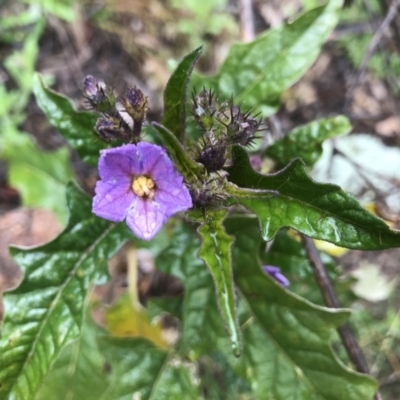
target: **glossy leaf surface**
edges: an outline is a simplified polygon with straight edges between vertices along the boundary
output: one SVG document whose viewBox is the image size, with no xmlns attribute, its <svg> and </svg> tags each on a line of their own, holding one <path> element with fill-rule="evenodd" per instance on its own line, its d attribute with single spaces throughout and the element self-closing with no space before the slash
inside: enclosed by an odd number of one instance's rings
<svg viewBox="0 0 400 400">
<path fill-rule="evenodd" d="M 236 237 L 235 245 L 232 251 L 232 257 L 236 284 L 239 290 L 241 302 L 240 310 L 244 345 L 242 358 L 232 361 L 236 367 L 236 371 L 247 378 L 251 384 L 257 399 L 267 399 L 285 400 L 289 398 L 295 400 L 315 399 L 346 400 L 371 399 L 376 389 L 376 384 L 372 378 L 348 370 L 338 362 L 329 345 L 331 329 L 344 323 L 349 314 L 343 310 L 334 310 L 316 306 L 287 291 L 261 271 L 258 258 L 261 242 L 257 221 L 251 218 L 238 218 L 227 219 L 226 226 L 228 232 Z"/>
<path fill-rule="evenodd" d="M 236 310 L 234 287 L 232 272 L 231 247 L 233 243 L 233 238 L 226 234 L 223 224 L 227 211 L 224 210 L 220 211 L 207 211 L 207 215 L 204 223 L 197 229 L 202 239 L 202 244 L 198 256 L 203 259 L 209 268 L 214 280 L 219 308 L 226 324 L 234 354 L 239 356 L 241 351 L 241 339 Z"/>
<path fill-rule="evenodd" d="M 280 195 L 263 199 L 253 199 L 239 198 L 239 202 L 254 212 L 259 218 L 264 239 L 268 241 L 272 239 L 279 229 L 283 227 L 291 227 L 311 237 L 331 242 L 339 246 L 356 249 L 366 249 L 370 250 L 396 247 L 400 245 L 400 233 L 391 230 L 384 222 L 361 207 L 355 198 L 335 185 L 317 183 L 310 178 L 303 163 L 300 159 L 295 160 L 284 169 L 275 174 L 263 175 L 256 173 L 251 167 L 246 152 L 238 147 L 233 150 L 233 166 L 228 169 L 230 180 L 239 186 L 255 189 L 276 190 Z"/>
<path fill-rule="evenodd" d="M 182 338 L 179 346 L 182 353 L 189 354 L 192 359 L 197 359 L 214 348 L 216 339 L 226 336 L 222 328 L 222 318 L 218 310 L 215 290 L 210 272 L 205 264 L 197 255 L 201 242 L 199 236 L 193 231 L 183 225 L 173 233 L 170 246 L 160 253 L 156 260 L 157 269 L 167 274 L 175 276 L 183 282 L 185 290 L 181 305 L 181 309 L 168 311 L 182 319 Z M 164 299 L 165 304 L 168 299 Z"/>
<path fill-rule="evenodd" d="M 109 374 L 107 374 L 105 366 L 106 361 L 100 352 L 96 341 L 96 337 L 100 329 L 93 324 L 90 320 L 84 322 L 81 333 L 77 339 L 63 349 L 44 381 L 34 400 L 98 400 L 107 389 L 109 385 Z"/>
<path fill-rule="evenodd" d="M 181 399 L 198 399 L 198 389 L 193 383 L 188 368 L 177 358 L 173 359 L 167 352 L 156 347 L 144 339 L 113 338 L 105 337 L 98 341 L 113 371 L 114 382 L 100 400 L 116 399 L 121 400 L 132 400 L 136 394 L 142 400 L 156 399 L 160 400 Z"/>
<path fill-rule="evenodd" d="M 48 88 L 39 74 L 36 74 L 34 78 L 33 90 L 38 104 L 46 115 L 50 123 L 57 128 L 67 141 L 78 153 L 81 159 L 86 162 L 92 164 L 96 164 L 99 156 L 99 151 L 106 146 L 98 138 L 95 133 L 94 128 L 97 118 L 94 113 L 75 111 L 70 100 L 62 95 Z"/>
<path fill-rule="evenodd" d="M 294 21 L 277 28 L 268 31 L 249 43 L 233 45 L 226 59 L 215 76 L 207 78 L 201 77 L 196 77 L 195 85 L 199 84 L 212 87 L 222 96 L 230 98 L 232 94 L 237 104 L 243 102 L 247 107 L 260 109 L 264 116 L 271 115 L 277 108 L 281 93 L 297 81 L 315 60 L 319 54 L 321 47 L 338 21 L 338 13 L 342 4 L 342 0 L 330 0 L 327 4 L 307 12 Z"/>
<path fill-rule="evenodd" d="M 107 261 L 126 240 L 126 229 L 124 224 L 114 225 L 91 214 L 91 200 L 74 186 L 70 186 L 68 192 L 68 203 L 70 211 L 70 219 L 67 227 L 63 233 L 53 241 L 43 246 L 27 250 L 12 249 L 13 257 L 23 270 L 25 276 L 19 287 L 13 291 L 4 295 L 4 307 L 5 311 L 0 344 L 0 399 L 8 399 L 29 400 L 34 398 L 51 366 L 64 346 L 76 338 L 80 334 L 87 291 L 92 282 L 103 282 L 108 278 Z"/>
<path fill-rule="evenodd" d="M 350 132 L 352 128 L 347 118 L 342 116 L 323 119 L 313 121 L 305 125 L 296 128 L 289 132 L 287 136 L 268 147 L 265 154 L 275 160 L 278 168 L 282 168 L 288 164 L 292 159 L 299 157 L 305 162 L 307 166 L 311 166 L 319 159 L 322 154 L 322 144 L 324 140 L 337 136 L 346 134 Z"/>
<path fill-rule="evenodd" d="M 186 123 L 186 108 L 188 84 L 195 64 L 202 51 L 203 47 L 201 46 L 186 56 L 184 58 L 179 64 L 174 72 L 171 76 L 164 91 L 164 114 L 162 124 L 176 136 L 180 142 L 184 142 Z"/>
</svg>

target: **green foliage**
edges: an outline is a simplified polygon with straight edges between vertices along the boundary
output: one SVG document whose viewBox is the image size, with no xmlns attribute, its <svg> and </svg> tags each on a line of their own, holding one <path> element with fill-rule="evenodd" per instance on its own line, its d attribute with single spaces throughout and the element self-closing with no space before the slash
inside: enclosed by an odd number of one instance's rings
<svg viewBox="0 0 400 400">
<path fill-rule="evenodd" d="M 163 126 L 157 123 L 153 123 L 154 127 L 158 133 L 164 145 L 168 151 L 169 156 L 173 159 L 177 168 L 184 177 L 189 182 L 196 180 L 199 175 L 203 173 L 204 167 L 192 160 L 181 144 L 173 133 Z"/>
<path fill-rule="evenodd" d="M 221 319 L 219 314 L 211 275 L 203 261 L 196 256 L 201 244 L 199 237 L 195 235 L 194 231 L 182 226 L 173 233 L 170 244 L 156 259 L 157 268 L 161 271 L 179 278 L 184 284 L 185 288 L 184 297 L 181 304 L 182 336 L 179 346 L 181 352 L 189 355 L 191 359 L 197 360 L 202 355 L 211 351 L 215 345 L 216 339 L 224 336 Z M 171 303 L 171 300 L 164 299 L 166 303 Z"/>
<path fill-rule="evenodd" d="M 0 157 L 8 162 L 8 180 L 10 185 L 18 190 L 22 198 L 23 205 L 27 206 L 47 208 L 55 213 L 63 225 L 66 223 L 68 214 L 65 199 L 67 183 L 74 177 L 69 161 L 69 151 L 65 148 L 61 148 L 53 152 L 46 153 L 38 149 L 33 140 L 29 135 L 17 132 L 11 123 L 10 123 L 0 139 L 1 149 Z"/>
<path fill-rule="evenodd" d="M 41 151 L 30 136 L 19 131 L 19 125 L 24 119 L 23 112 L 31 95 L 35 66 L 39 48 L 39 40 L 43 32 L 45 20 L 40 11 L 37 7 L 31 7 L 16 19 L 12 15 L 2 19 L 2 27 L 4 31 L 0 29 L 1 39 L 8 39 L 8 32 L 14 32 L 13 40 L 20 40 L 20 46 L 4 59 L 4 65 L 14 81 L 16 88 L 8 92 L 3 85 L 0 85 L 0 94 L 2 99 L 0 109 L 0 124 L 2 128 L 0 139 L 0 157 L 8 163 L 8 183 L 19 191 L 23 205 L 30 206 L 44 207 L 54 212 L 62 224 L 66 223 L 67 213 L 65 201 L 66 185 L 73 177 L 67 149 L 61 148 L 51 153 Z M 30 26 L 31 30 L 27 33 Z"/>
<path fill-rule="evenodd" d="M 338 13 L 342 4 L 342 0 L 330 0 L 327 4 L 309 11 L 291 23 L 278 28 L 269 30 L 250 43 L 233 45 L 226 59 L 215 76 L 211 77 L 196 77 L 194 84 L 213 88 L 222 96 L 229 98 L 233 95 L 236 103 L 245 102 L 246 107 L 258 109 L 262 112 L 263 116 L 271 115 L 277 109 L 282 92 L 294 84 L 316 59 L 324 42 L 338 21 Z"/>
<path fill-rule="evenodd" d="M 176 29 L 180 32 L 187 35 L 191 48 L 198 46 L 199 41 L 207 35 L 217 36 L 225 32 L 231 37 L 237 33 L 238 29 L 236 24 L 231 14 L 226 11 L 228 0 L 204 0 L 200 2 L 196 0 L 172 0 L 171 5 L 179 9 L 183 14 L 176 22 Z"/>
<path fill-rule="evenodd" d="M 70 100 L 63 96 L 48 88 L 39 74 L 36 74 L 34 78 L 33 90 L 39 105 L 47 117 L 50 123 L 58 129 L 72 147 L 76 150 L 83 161 L 92 164 L 96 164 L 99 156 L 99 151 L 104 147 L 103 143 L 99 141 L 95 133 L 94 128 L 97 118 L 95 114 L 87 112 L 78 112 L 74 110 Z"/>
<path fill-rule="evenodd" d="M 62 349 L 79 335 L 83 321 L 83 313 L 88 288 L 94 282 L 104 282 L 107 277 L 107 261 L 126 240 L 124 225 L 116 226 L 94 216 L 91 212 L 91 200 L 71 185 L 68 192 L 68 203 L 70 211 L 70 218 L 68 226 L 60 236 L 49 244 L 29 250 L 12 249 L 13 257 L 24 271 L 24 278 L 19 287 L 12 292 L 4 295 L 4 306 L 5 310 L 0 345 L 1 362 L 0 367 L 0 399 L 18 398 L 22 400 L 34 398 L 51 366 Z"/>
<path fill-rule="evenodd" d="M 224 349 L 232 367 L 253 387 L 255 398 L 297 399 L 340 399 L 347 400 L 363 398 L 372 398 L 376 385 L 372 379 L 353 373 L 341 366 L 333 355 L 329 345 L 330 329 L 343 323 L 348 316 L 348 312 L 315 306 L 283 289 L 260 271 L 258 258 L 261 242 L 256 220 L 247 218 L 231 218 L 226 221 L 227 232 L 237 238 L 232 250 L 232 257 L 236 283 L 239 290 L 241 323 L 243 334 L 243 353 L 238 359 L 231 355 L 226 341 L 221 335 L 221 322 L 218 315 L 210 277 L 203 263 L 198 261 L 192 262 L 199 240 L 193 236 L 193 232 L 183 227 L 177 230 L 172 238 L 171 246 L 159 255 L 157 262 L 158 268 L 179 278 L 184 283 L 185 293 L 183 301 L 181 351 L 189 351 L 197 359 L 201 355 Z M 332 385 L 341 389 L 332 391 Z"/>
<path fill-rule="evenodd" d="M 202 245 L 199 251 L 198 256 L 203 259 L 209 268 L 214 280 L 218 304 L 222 315 L 226 323 L 230 338 L 234 355 L 239 356 L 241 351 L 240 332 L 235 306 L 235 297 L 231 267 L 231 248 L 233 241 L 232 237 L 228 236 L 222 226 L 227 214 L 226 210 L 220 211 L 208 211 L 204 221 L 198 229 L 198 231 L 202 239 Z"/>
<path fill-rule="evenodd" d="M 99 334 L 103 333 L 87 316 L 82 327 L 81 333 L 76 340 L 65 347 L 62 351 L 44 380 L 35 398 L 38 400 L 64 400 L 66 397 L 71 400 L 98 400 L 107 389 L 110 383 L 110 379 L 104 367 L 105 363 L 105 358 L 100 352 L 96 339 Z"/>
<path fill-rule="evenodd" d="M 345 310 L 334 310 L 315 305 L 283 288 L 261 270 L 261 260 L 278 265 L 304 281 L 311 294 L 317 290 L 301 245 L 286 234 L 279 234 L 266 256 L 264 240 L 271 240 L 281 228 L 292 227 L 310 236 L 356 249 L 382 249 L 400 245 L 400 234 L 390 230 L 385 223 L 363 209 L 353 197 L 334 185 L 316 183 L 308 176 L 306 167 L 298 155 L 311 167 L 321 155 L 321 144 L 325 139 L 347 133 L 351 128 L 344 116 L 319 120 L 295 129 L 267 150 L 267 155 L 285 168 L 274 175 L 260 175 L 252 169 L 245 149 L 226 144 L 226 153 L 232 156 L 231 167 L 207 175 L 202 165 L 193 161 L 185 147 L 187 90 L 193 67 L 201 51 L 200 47 L 183 59 L 169 81 L 164 94 L 165 112 L 162 124 L 152 124 L 189 188 L 207 191 L 222 182 L 210 204 L 187 212 L 198 229 L 181 222 L 168 225 L 161 236 L 145 245 L 157 254 L 156 265 L 160 271 L 173 275 L 182 281 L 184 293 L 177 298 L 150 300 L 152 316 L 168 313 L 181 330 L 178 342 L 167 349 L 158 347 L 144 337 L 115 338 L 88 322 L 88 292 L 91 285 L 107 280 L 107 261 L 131 237 L 124 224 L 114 225 L 91 214 L 91 200 L 72 185 L 67 190 L 70 219 L 66 230 L 50 244 L 28 250 L 12 249 L 13 256 L 24 272 L 24 279 L 18 288 L 4 296 L 5 313 L 0 344 L 0 399 L 122 399 L 195 399 L 201 397 L 212 399 L 341 400 L 371 399 L 377 386 L 372 378 L 350 371 L 339 362 L 330 346 L 331 331 L 344 323 L 350 314 Z M 311 10 L 293 22 L 269 31 L 250 43 L 234 45 L 216 76 L 202 79 L 201 85 L 211 86 L 220 95 L 256 108 L 267 116 L 277 108 L 281 94 L 300 77 L 315 59 L 323 43 L 337 21 L 341 0 L 330 0 L 327 4 Z M 37 151 L 32 140 L 17 133 L 18 94 L 0 89 L 6 96 L 1 105 L 2 119 L 10 124 L 3 143 L 3 157 L 9 162 L 11 182 L 20 189 L 27 204 L 45 204 L 64 215 L 60 207 L 66 182 L 73 177 L 65 148 L 46 156 Z M 68 99 L 47 88 L 40 76 L 35 74 L 33 81 L 36 99 L 50 121 L 63 135 L 84 161 L 96 165 L 102 145 L 94 133 L 96 115 L 76 112 Z M 22 92 L 30 94 L 32 64 L 40 35 L 38 27 L 35 38 L 24 47 L 30 68 L 9 70 Z M 199 15 L 212 4 L 191 3 Z M 244 208 L 253 211 L 258 218 L 234 214 Z M 126 295 L 127 314 L 132 317 L 130 299 Z M 56 3 L 48 0 L 43 2 L 49 11 Z M 326 259 L 331 275 L 335 276 L 331 260 Z M 211 124 L 209 147 L 215 145 Z M 129 333 L 146 335 L 143 329 Z M 135 241 L 136 246 L 145 246 L 143 242 Z M 7 113 L 15 114 L 7 120 Z"/>
<path fill-rule="evenodd" d="M 248 157 L 244 150 L 238 147 L 233 150 L 233 166 L 228 169 L 230 180 L 235 184 L 253 189 L 275 190 L 279 193 L 275 196 L 263 199 L 257 198 L 251 199 L 241 198 L 237 200 L 246 207 L 255 212 L 259 219 L 264 240 L 270 240 L 274 237 L 278 230 L 284 227 L 291 227 L 311 237 L 327 241 L 342 247 L 358 249 L 382 249 L 400 246 L 400 233 L 391 230 L 384 222 L 370 213 L 360 206 L 356 199 L 342 190 L 337 185 L 315 183 L 308 175 L 304 164 L 299 160 L 295 160 L 277 174 L 269 175 L 262 175 L 257 173 L 251 168 Z"/>
<path fill-rule="evenodd" d="M 248 379 L 252 385 L 256 398 L 297 399 L 341 399 L 346 400 L 371 399 L 376 389 L 376 384 L 371 378 L 351 372 L 343 367 L 336 359 L 329 345 L 330 329 L 341 325 L 349 315 L 346 311 L 328 309 L 316 306 L 288 292 L 270 278 L 266 277 L 261 271 L 257 257 L 261 242 L 255 219 L 233 218 L 226 222 L 227 231 L 235 236 L 236 240 L 232 256 L 235 279 L 242 301 L 240 309 L 244 343 L 243 358 L 237 361 L 236 370 Z"/>
<path fill-rule="evenodd" d="M 198 389 L 194 384 L 190 371 L 183 361 L 178 357 L 168 353 L 164 350 L 157 348 L 148 341 L 141 339 L 125 339 L 109 338 L 105 337 L 99 342 L 114 372 L 114 382 L 101 399 L 110 399 L 131 400 L 134 393 L 138 393 L 141 399 L 145 400 L 150 399 L 157 399 L 164 400 L 184 398 L 193 399 L 198 398 Z"/>
<path fill-rule="evenodd" d="M 162 124 L 168 129 L 178 138 L 180 142 L 183 142 L 185 137 L 186 119 L 186 109 L 187 93 L 190 77 L 195 64 L 202 51 L 203 47 L 201 46 L 185 57 L 178 66 L 170 78 L 164 92 L 164 114 Z"/>
<path fill-rule="evenodd" d="M 15 100 L 14 107 L 13 107 L 16 112 L 21 112 L 27 104 L 32 90 L 33 79 L 37 57 L 39 49 L 39 40 L 42 34 L 45 24 L 42 16 L 33 10 L 29 14 L 32 18 L 33 28 L 29 35 L 24 38 L 21 49 L 15 51 L 4 60 L 4 65 L 18 86 L 18 96 Z"/>
<path fill-rule="evenodd" d="M 49 13 L 52 14 L 58 18 L 68 22 L 73 22 L 75 17 L 75 12 L 73 6 L 73 1 L 71 0 L 23 0 L 24 2 L 29 3 L 35 5 L 39 5 L 45 13 Z"/>
<path fill-rule="evenodd" d="M 305 125 L 295 128 L 286 136 L 267 148 L 265 154 L 275 160 L 278 168 L 282 168 L 288 164 L 291 160 L 297 157 L 301 157 L 307 166 L 311 166 L 319 159 L 322 154 L 322 144 L 324 140 L 337 136 L 346 134 L 350 132 L 352 128 L 347 118 L 342 116 L 323 119 L 313 121 Z"/>
</svg>

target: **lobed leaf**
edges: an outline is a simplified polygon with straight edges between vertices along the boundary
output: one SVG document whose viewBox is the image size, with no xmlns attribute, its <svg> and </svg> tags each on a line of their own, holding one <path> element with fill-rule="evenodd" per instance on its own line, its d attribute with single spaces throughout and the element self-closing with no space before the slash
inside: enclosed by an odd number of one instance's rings
<svg viewBox="0 0 400 400">
<path fill-rule="evenodd" d="M 251 168 L 247 153 L 242 149 L 237 147 L 232 150 L 233 166 L 228 168 L 230 181 L 241 187 L 264 190 L 276 190 L 280 195 L 262 198 L 238 198 L 237 201 L 255 213 L 259 217 L 263 238 L 268 241 L 272 239 L 279 230 L 284 227 L 291 227 L 311 237 L 331 242 L 342 247 L 364 250 L 374 250 L 400 246 L 400 233 L 392 230 L 381 220 L 363 208 L 353 196 L 345 192 L 335 185 L 317 183 L 310 178 L 303 162 L 297 158 L 284 169 L 275 174 L 267 175 L 262 175 L 256 172 Z"/>
<path fill-rule="evenodd" d="M 269 30 L 250 43 L 233 45 L 226 59 L 215 76 L 209 77 L 196 77 L 196 83 L 211 87 L 226 98 L 234 97 L 236 103 L 245 102 L 246 107 L 259 109 L 265 117 L 272 114 L 277 110 L 281 93 L 297 81 L 316 59 L 320 52 L 322 46 L 338 20 L 338 14 L 342 5 L 342 0 L 329 0 L 327 4 L 316 8 L 305 13 L 297 19 L 278 28 Z"/>
<path fill-rule="evenodd" d="M 244 345 L 242 359 L 232 359 L 236 371 L 249 380 L 257 399 L 330 400 L 345 400 L 372 399 L 377 386 L 372 377 L 353 372 L 341 365 L 329 346 L 330 330 L 343 324 L 349 315 L 347 311 L 320 307 L 306 301 L 284 289 L 271 278 L 266 276 L 261 270 L 257 256 L 260 250 L 261 240 L 256 219 L 240 217 L 226 220 L 226 230 L 237 238 L 232 251 L 233 268 L 241 302 L 240 309 Z"/>
<path fill-rule="evenodd" d="M 15 260 L 24 271 L 24 279 L 18 288 L 4 295 L 4 307 L 5 311 L 0 342 L 0 399 L 8 400 L 12 399 L 27 400 L 34 398 L 60 351 L 80 334 L 87 291 L 93 281 L 105 281 L 108 275 L 107 268 L 107 261 L 121 246 L 127 238 L 125 224 L 115 225 L 98 218 L 91 213 L 91 200 L 74 186 L 69 186 L 67 201 L 70 211 L 70 219 L 67 227 L 63 233 L 53 241 L 43 246 L 26 250 L 15 248 L 11 250 Z"/>
<path fill-rule="evenodd" d="M 218 210 L 209 210 L 204 221 L 198 229 L 198 231 L 202 239 L 202 244 L 198 253 L 199 257 L 204 260 L 210 270 L 214 280 L 218 305 L 221 313 L 226 324 L 234 354 L 239 357 L 241 350 L 241 337 L 236 310 L 234 286 L 231 265 L 231 249 L 233 242 L 233 238 L 227 235 L 223 226 L 223 222 L 227 214 L 226 210 L 216 211 Z"/>
<path fill-rule="evenodd" d="M 171 76 L 164 91 L 164 114 L 162 124 L 164 126 L 172 132 L 181 143 L 184 143 L 186 123 L 186 113 L 187 91 L 190 78 L 195 64 L 203 49 L 203 45 L 186 56 L 185 56 Z"/>
<path fill-rule="evenodd" d="M 105 147 L 95 134 L 94 127 L 96 123 L 97 117 L 94 113 L 75 111 L 69 99 L 58 93 L 48 88 L 39 73 L 34 75 L 33 90 L 38 104 L 45 114 L 50 123 L 57 128 L 67 141 L 77 152 L 82 160 L 93 165 L 97 165 L 100 150 Z"/>
<path fill-rule="evenodd" d="M 350 132 L 352 128 L 348 119 L 342 115 L 330 118 L 322 119 L 313 121 L 305 125 L 295 128 L 285 137 L 279 140 L 267 148 L 265 154 L 276 161 L 278 168 L 282 168 L 288 164 L 292 159 L 299 157 L 305 162 L 307 166 L 311 166 L 322 156 L 322 144 L 324 140 L 341 135 L 344 135 Z"/>
</svg>

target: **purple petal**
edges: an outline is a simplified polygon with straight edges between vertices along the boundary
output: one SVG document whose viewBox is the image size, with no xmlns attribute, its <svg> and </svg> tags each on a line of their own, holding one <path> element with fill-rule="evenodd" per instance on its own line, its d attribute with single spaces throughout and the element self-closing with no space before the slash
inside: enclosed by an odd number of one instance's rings
<svg viewBox="0 0 400 400">
<path fill-rule="evenodd" d="M 132 144 L 129 144 L 124 146 L 102 150 L 99 162 L 99 174 L 101 179 L 105 181 L 114 181 L 122 179 L 131 179 L 133 175 L 136 175 L 141 173 L 138 169 L 138 159 L 136 146 Z"/>
<path fill-rule="evenodd" d="M 155 200 L 157 203 L 161 204 L 165 211 L 164 211 L 166 216 L 169 217 L 176 213 L 181 211 L 185 211 L 193 206 L 191 197 L 187 188 L 181 182 L 181 186 L 171 184 L 168 189 L 160 188 L 156 191 Z"/>
<path fill-rule="evenodd" d="M 142 163 L 143 173 L 151 176 L 153 180 L 162 179 L 167 179 L 171 173 L 176 175 L 172 161 L 169 158 L 166 152 L 166 150 L 159 146 L 149 143 L 145 142 L 141 142 L 137 144 L 138 150 L 142 156 Z"/>
<path fill-rule="evenodd" d="M 159 231 L 167 219 L 163 208 L 157 202 L 150 200 L 143 200 L 138 198 L 133 208 L 128 213 L 126 223 L 136 236 L 147 241 L 151 240 Z"/>
<path fill-rule="evenodd" d="M 92 206 L 92 212 L 98 216 L 114 222 L 119 222 L 124 220 L 130 207 L 136 196 L 134 194 L 130 189 L 130 181 L 118 181 L 118 183 L 114 183 L 101 181 L 98 181 L 95 189 L 96 195 L 93 199 Z"/>
<path fill-rule="evenodd" d="M 262 267 L 263 271 L 267 274 L 269 275 L 282 286 L 286 288 L 290 285 L 290 283 L 288 279 L 280 272 L 280 268 L 279 267 L 266 265 Z"/>
</svg>

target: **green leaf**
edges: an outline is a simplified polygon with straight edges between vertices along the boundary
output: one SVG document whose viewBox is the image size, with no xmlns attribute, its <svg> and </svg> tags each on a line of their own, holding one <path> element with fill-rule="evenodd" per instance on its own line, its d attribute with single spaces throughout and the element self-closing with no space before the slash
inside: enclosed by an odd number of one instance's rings
<svg viewBox="0 0 400 400">
<path fill-rule="evenodd" d="M 17 189 L 21 195 L 23 205 L 27 206 L 47 208 L 55 213 L 62 224 L 66 223 L 68 213 L 65 198 L 67 183 L 74 178 L 74 175 L 69 160 L 69 151 L 65 147 L 52 152 L 46 152 L 39 150 L 31 137 L 27 134 L 21 134 L 10 124 L 4 131 L 0 140 L 1 146 L 1 157 L 8 162 L 8 180 L 10 185 Z"/>
<path fill-rule="evenodd" d="M 264 117 L 273 114 L 277 109 L 281 93 L 297 81 L 316 59 L 320 52 L 321 47 L 338 21 L 338 13 L 342 5 L 342 0 L 331 0 L 325 5 L 314 9 L 305 13 L 297 19 L 278 28 L 269 30 L 250 43 L 232 45 L 228 55 L 217 74 L 212 77 L 196 77 L 194 85 L 210 86 L 226 98 L 234 97 L 236 103 L 244 102 L 246 107 L 260 109 Z"/>
<path fill-rule="evenodd" d="M 297 157 L 301 157 L 307 166 L 311 166 L 319 159 L 322 154 L 322 144 L 324 140 L 349 133 L 352 128 L 348 119 L 342 115 L 337 117 L 322 119 L 313 121 L 305 125 L 295 128 L 285 137 L 267 148 L 265 154 L 275 160 L 278 168 L 282 168 L 288 164 L 291 160 Z"/>
<path fill-rule="evenodd" d="M 186 112 L 187 90 L 190 78 L 195 64 L 203 49 L 203 45 L 185 57 L 180 63 L 170 78 L 164 92 L 164 114 L 162 124 L 174 134 L 182 144 L 184 142 L 186 123 Z"/>
<path fill-rule="evenodd" d="M 99 400 L 115 399 L 122 400 L 130 400 L 137 397 L 142 400 L 153 399 L 161 400 L 180 399 L 197 399 L 199 395 L 198 389 L 194 384 L 188 368 L 178 357 L 173 357 L 164 350 L 159 349 L 144 339 L 121 339 L 106 337 L 99 339 L 99 344 L 112 368 L 114 380 L 110 388 Z"/>
<path fill-rule="evenodd" d="M 171 245 L 159 254 L 156 260 L 157 269 L 164 273 L 175 276 L 183 282 L 185 290 L 180 312 L 182 324 L 181 340 L 179 346 L 182 354 L 188 354 L 190 358 L 195 360 L 215 348 L 217 338 L 226 338 L 223 330 L 222 319 L 218 310 L 213 282 L 208 268 L 197 255 L 201 242 L 196 232 L 182 224 L 174 233 L 171 239 Z"/>
<path fill-rule="evenodd" d="M 83 400 L 98 400 L 109 386 L 109 378 L 104 367 L 105 365 L 105 360 L 103 356 L 99 351 L 96 339 L 100 330 L 87 316 L 80 335 L 75 341 L 64 348 L 49 372 L 34 400 Z"/>
<path fill-rule="evenodd" d="M 77 152 L 82 160 L 90 164 L 97 165 L 99 155 L 99 151 L 105 147 L 95 134 L 94 127 L 96 123 L 97 117 L 94 113 L 75 111 L 69 99 L 48 88 L 39 74 L 35 74 L 34 78 L 33 89 L 38 105 L 46 115 L 50 123 L 58 129 L 68 142 Z"/>
<path fill-rule="evenodd" d="M 114 225 L 93 215 L 91 211 L 91 200 L 74 186 L 70 186 L 67 199 L 70 211 L 70 221 L 64 232 L 53 241 L 43 246 L 27 250 L 15 249 L 11 250 L 15 260 L 22 268 L 25 276 L 20 286 L 13 291 L 4 295 L 4 306 L 5 312 L 0 343 L 0 399 L 9 399 L 30 400 L 35 396 L 51 366 L 63 347 L 79 336 L 82 323 L 86 296 L 89 286 L 94 281 L 103 282 L 108 278 L 107 261 L 122 245 L 126 239 L 126 228 L 124 224 Z"/>
<path fill-rule="evenodd" d="M 374 250 L 400 246 L 400 233 L 390 230 L 383 220 L 379 219 L 360 206 L 355 198 L 335 185 L 317 183 L 310 178 L 302 160 L 296 159 L 284 169 L 275 174 L 267 175 L 258 174 L 251 168 L 247 153 L 242 149 L 237 147 L 232 150 L 233 166 L 227 169 L 229 173 L 229 180 L 239 186 L 253 189 L 276 190 L 280 194 L 273 197 L 257 198 L 252 199 L 238 198 L 239 202 L 254 212 L 259 218 L 264 239 L 270 241 L 281 227 L 291 227 L 311 237 L 331 242 L 342 247 L 367 250 Z"/>
<path fill-rule="evenodd" d="M 266 276 L 261 270 L 257 256 L 261 242 L 256 220 L 244 217 L 227 219 L 226 230 L 237 238 L 232 253 L 235 281 L 240 291 L 241 307 L 240 305 L 244 346 L 242 359 L 232 359 L 236 371 L 249 379 L 257 399 L 330 400 L 348 400 L 371 399 L 377 387 L 376 382 L 370 377 L 349 370 L 340 364 L 329 345 L 330 330 L 343 324 L 349 315 L 348 311 L 329 309 L 313 305 L 284 289 L 271 278 Z"/>
<path fill-rule="evenodd" d="M 222 315 L 226 323 L 233 351 L 236 356 L 239 356 L 241 351 L 241 339 L 235 305 L 235 297 L 233 280 L 231 266 L 231 248 L 233 241 L 233 237 L 227 235 L 223 226 L 223 222 L 227 214 L 225 209 L 220 211 L 207 211 L 207 215 L 205 220 L 198 229 L 198 231 L 202 239 L 202 245 L 198 253 L 199 257 L 203 259 L 209 268 L 214 280 L 218 304 Z"/>
<path fill-rule="evenodd" d="M 162 125 L 155 122 L 152 124 L 160 136 L 164 145 L 168 151 L 169 154 L 175 163 L 175 165 L 180 172 L 185 178 L 186 182 L 192 182 L 197 180 L 199 175 L 204 174 L 204 167 L 191 159 L 187 152 L 172 132 Z"/>
</svg>

